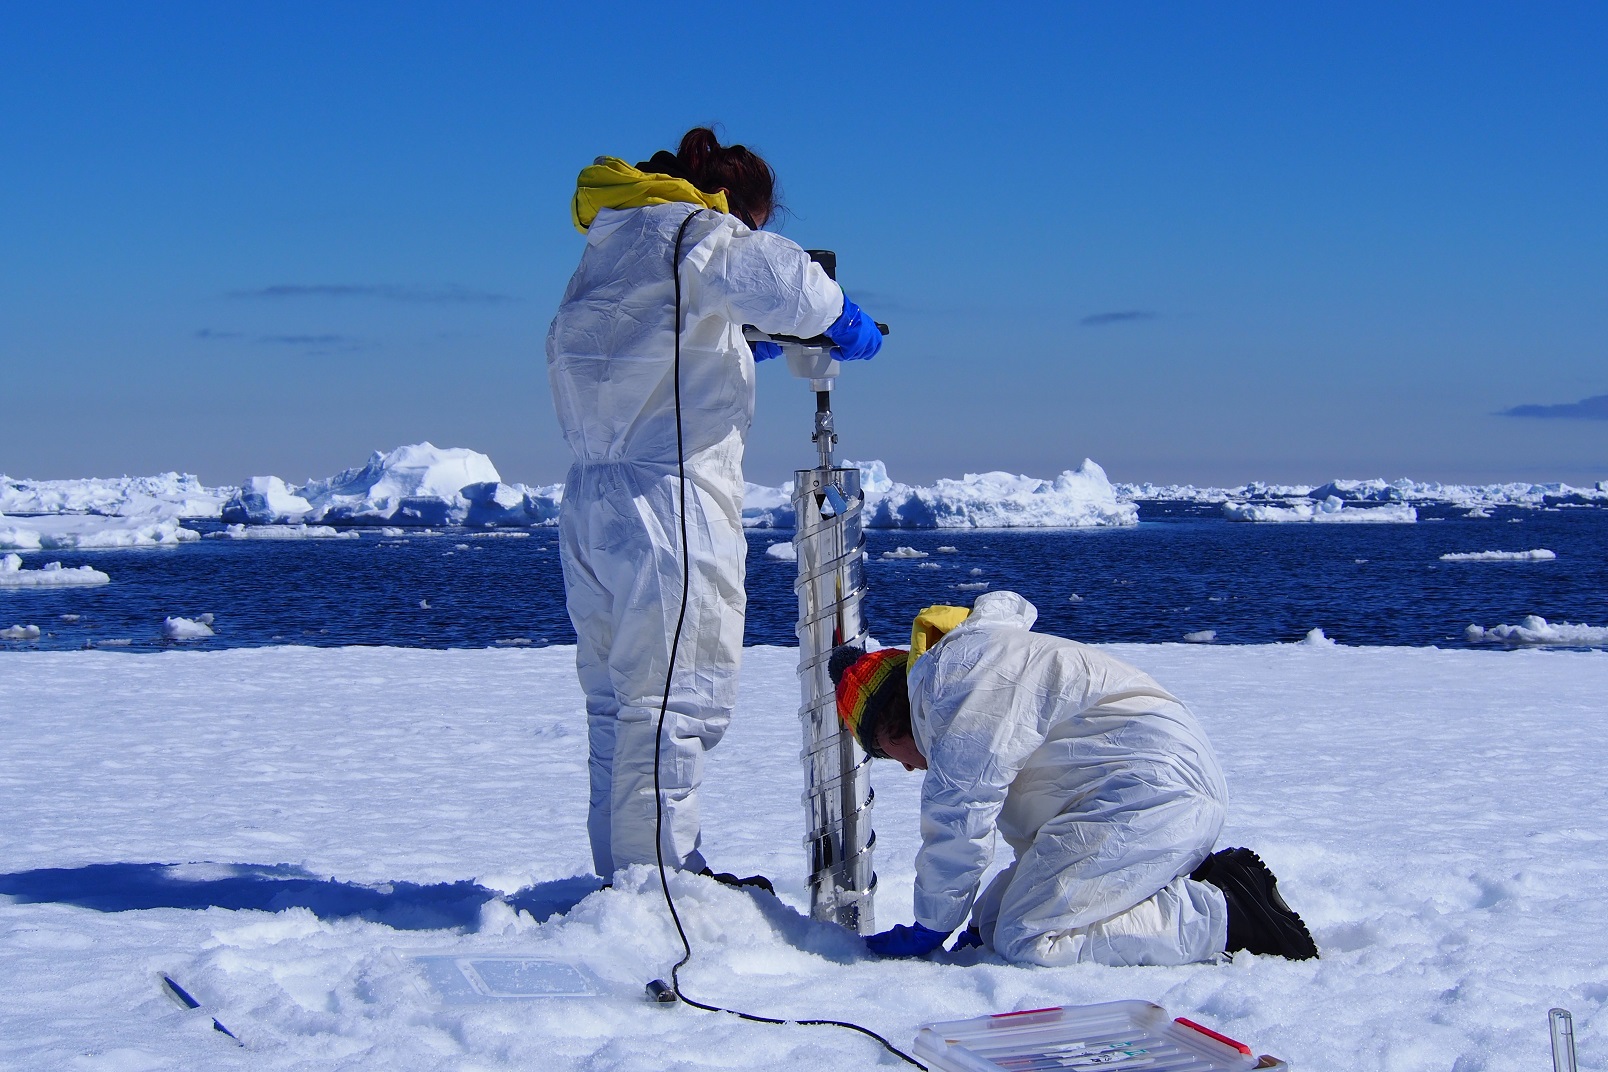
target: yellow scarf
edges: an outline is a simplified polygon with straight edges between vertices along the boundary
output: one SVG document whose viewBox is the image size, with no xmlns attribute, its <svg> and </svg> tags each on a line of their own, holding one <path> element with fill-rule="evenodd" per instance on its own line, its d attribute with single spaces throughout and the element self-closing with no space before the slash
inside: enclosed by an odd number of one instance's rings
<svg viewBox="0 0 1608 1072">
<path fill-rule="evenodd" d="M 668 175 L 643 172 L 618 158 L 600 157 L 598 161 L 580 171 L 572 204 L 572 220 L 579 231 L 585 233 L 603 208 L 624 209 L 678 202 L 699 205 L 725 213 L 730 212 L 725 192 L 705 193 L 686 181 Z"/>
</svg>

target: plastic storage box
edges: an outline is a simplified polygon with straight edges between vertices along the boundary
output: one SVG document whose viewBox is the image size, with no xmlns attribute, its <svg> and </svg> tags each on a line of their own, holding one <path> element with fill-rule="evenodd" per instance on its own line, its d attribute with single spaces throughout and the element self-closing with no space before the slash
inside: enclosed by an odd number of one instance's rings
<svg viewBox="0 0 1608 1072">
<path fill-rule="evenodd" d="M 1173 1019 L 1165 1009 L 1149 1001 L 1127 1000 L 1090 1005 L 1047 1008 L 924 1025 L 915 1039 L 914 1052 L 936 1072 L 1052 1072 L 1081 1069 L 1115 1072 L 1215 1072 L 1219 1070 L 1288 1069 L 1287 1063 L 1271 1056 L 1254 1056 L 1248 1046 L 1186 1019 Z"/>
</svg>

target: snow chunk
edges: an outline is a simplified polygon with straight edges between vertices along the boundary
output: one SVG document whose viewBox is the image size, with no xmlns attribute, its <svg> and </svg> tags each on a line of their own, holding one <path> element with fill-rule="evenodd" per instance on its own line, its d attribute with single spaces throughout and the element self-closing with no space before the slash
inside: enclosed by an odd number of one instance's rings
<svg viewBox="0 0 1608 1072">
<path fill-rule="evenodd" d="M 31 625 L 14 625 L 5 629 L 0 629 L 0 640 L 18 641 L 37 640 L 42 634 L 40 627 Z"/>
<path fill-rule="evenodd" d="M 1547 549 L 1535 549 L 1530 551 L 1518 552 L 1492 551 L 1443 554 L 1439 557 L 1441 561 L 1452 562 L 1532 561 L 1549 561 L 1557 559 L 1555 552 Z"/>
<path fill-rule="evenodd" d="M 1518 645 L 1599 647 L 1608 646 L 1608 627 L 1596 627 L 1584 624 L 1562 623 L 1549 623 L 1543 616 L 1527 615 L 1516 625 L 1501 624 L 1486 629 L 1472 624 L 1465 629 L 1465 638 L 1471 643 L 1504 643 Z"/>
<path fill-rule="evenodd" d="M 202 615 L 200 619 L 194 620 L 182 617 L 167 617 L 163 624 L 163 635 L 166 639 L 178 641 L 209 638 L 216 635 L 210 624 L 211 615 Z"/>
<path fill-rule="evenodd" d="M 895 550 L 882 553 L 881 558 L 886 559 L 923 559 L 929 557 L 927 553 L 908 546 L 899 546 Z"/>
<path fill-rule="evenodd" d="M 21 557 L 13 553 L 0 557 L 0 588 L 89 586 L 109 583 L 110 576 L 87 565 L 74 568 L 63 568 L 61 562 L 52 562 L 36 570 L 23 570 Z"/>
<path fill-rule="evenodd" d="M 1309 631 L 1302 641 L 1296 642 L 1300 645 L 1321 648 L 1331 648 L 1337 646 L 1337 642 L 1326 636 L 1323 629 L 1319 627 Z"/>
<path fill-rule="evenodd" d="M 796 561 L 797 555 L 795 545 L 789 541 L 778 541 L 767 546 L 765 553 L 768 557 L 784 561 Z"/>
<path fill-rule="evenodd" d="M 1187 643 L 1206 644 L 1214 642 L 1217 634 L 1215 630 L 1208 629 L 1184 634 L 1182 640 Z"/>
<path fill-rule="evenodd" d="M 1410 523 L 1418 521 L 1416 508 L 1399 504 L 1368 508 L 1348 507 L 1339 497 L 1331 495 L 1321 500 L 1292 501 L 1285 506 L 1229 501 L 1222 502 L 1222 513 L 1231 521 L 1257 522 L 1380 523 Z"/>
<path fill-rule="evenodd" d="M 23 518 L 7 518 L 0 522 L 0 550 L 36 551 L 151 546 L 170 546 L 199 539 L 200 533 L 182 526 L 177 520 L 65 514 Z"/>
</svg>

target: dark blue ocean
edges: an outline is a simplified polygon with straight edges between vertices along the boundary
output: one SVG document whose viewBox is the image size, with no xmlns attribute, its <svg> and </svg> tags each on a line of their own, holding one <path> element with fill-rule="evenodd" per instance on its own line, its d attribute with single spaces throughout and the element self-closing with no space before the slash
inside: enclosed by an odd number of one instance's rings
<svg viewBox="0 0 1608 1072">
<path fill-rule="evenodd" d="M 874 636 L 886 643 L 902 641 L 913 613 L 931 603 L 969 604 L 981 585 L 1018 591 L 1039 606 L 1039 629 L 1091 642 L 1177 642 L 1187 633 L 1214 630 L 1217 643 L 1250 644 L 1296 641 L 1316 626 L 1343 644 L 1464 647 L 1464 627 L 1517 623 L 1525 615 L 1608 627 L 1608 509 L 1499 509 L 1491 519 L 1467 519 L 1459 509 L 1421 508 L 1418 524 L 1252 524 L 1227 522 L 1213 506 L 1142 503 L 1139 526 L 1108 530 L 878 531 L 867 533 L 868 619 Z M 536 529 L 523 539 L 463 533 L 329 540 L 248 541 L 208 538 L 181 547 L 31 554 L 30 569 L 59 558 L 66 566 L 89 564 L 111 575 L 112 584 L 90 589 L 0 590 L 0 626 L 36 623 L 45 634 L 37 641 L 4 643 L 5 648 L 73 649 L 112 642 L 128 651 L 159 651 L 164 617 L 214 615 L 215 639 L 183 642 L 188 649 L 275 645 L 394 645 L 432 648 L 572 644 L 553 529 Z M 794 644 L 794 563 L 767 556 L 765 547 L 792 534 L 768 530 L 749 533 L 747 644 Z M 1438 559 L 1447 552 L 1554 550 L 1555 562 L 1448 563 Z M 881 558 L 899 546 L 927 552 L 928 558 Z"/>
</svg>

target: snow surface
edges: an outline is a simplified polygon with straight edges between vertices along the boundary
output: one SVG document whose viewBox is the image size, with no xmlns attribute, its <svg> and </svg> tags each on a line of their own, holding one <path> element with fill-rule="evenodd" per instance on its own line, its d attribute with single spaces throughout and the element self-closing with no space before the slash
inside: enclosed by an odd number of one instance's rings
<svg viewBox="0 0 1608 1072">
<path fill-rule="evenodd" d="M 199 532 L 185 527 L 174 519 L 59 514 L 31 517 L 0 517 L 0 550 L 29 551 L 161 546 L 170 546 L 199 539 Z"/>
<path fill-rule="evenodd" d="M 1493 643 L 1540 646 L 1608 647 L 1608 627 L 1599 627 L 1582 624 L 1562 623 L 1551 623 L 1542 616 L 1527 615 L 1517 625 L 1501 624 L 1487 628 L 1472 624 L 1465 628 L 1465 638 L 1472 643 Z"/>
<path fill-rule="evenodd" d="M 23 569 L 21 555 L 11 553 L 0 557 L 0 588 L 93 586 L 109 583 L 110 576 L 87 565 L 71 568 L 63 568 L 61 562 L 51 562 L 38 569 Z"/>
<path fill-rule="evenodd" d="M 1480 562 L 1549 561 L 1557 559 L 1555 552 L 1547 549 L 1536 549 L 1528 551 L 1516 552 L 1492 551 L 1441 554 L 1440 561 L 1455 562 Z"/>
<path fill-rule="evenodd" d="M 1398 504 L 1364 508 L 1347 504 L 1337 496 L 1330 495 L 1320 500 L 1294 500 L 1283 506 L 1227 501 L 1220 504 L 1224 516 L 1232 521 L 1255 522 L 1376 523 L 1410 523 L 1418 521 L 1415 507 Z"/>
<path fill-rule="evenodd" d="M 125 1072 L 148 1069 L 355 1070 L 837 1070 L 899 1067 L 866 1038 L 829 1028 L 764 1025 L 642 1000 L 643 983 L 666 975 L 680 951 L 651 870 L 630 871 L 605 892 L 587 875 L 585 731 L 571 648 L 452 651 L 275 648 L 153 654 L 23 652 L 0 656 L 1 809 L 5 849 L 0 901 L 0 1068 Z M 1596 731 L 1608 685 L 1608 654 L 1580 652 L 1159 645 L 1111 647 L 1194 705 L 1222 757 L 1233 798 L 1221 844 L 1250 844 L 1268 861 L 1316 936 L 1323 959 L 1299 964 L 1261 957 L 1176 968 L 1018 968 L 978 954 L 876 962 L 847 934 L 799 915 L 804 902 L 795 649 L 747 648 L 738 715 L 706 774 L 705 849 L 717 869 L 774 876 L 781 901 L 678 875 L 671 882 L 696 952 L 681 978 L 692 995 L 774 1016 L 853 1018 L 908 1047 L 920 1023 L 1068 1003 L 1147 998 L 1311 1072 L 1475 1072 L 1548 1067 L 1547 1008 L 1573 1010 L 1582 1069 L 1608 1069 L 1608 948 L 1600 891 L 1608 886 L 1608 736 Z M 443 1005 L 408 966 L 411 953 L 540 955 L 580 961 L 603 980 L 602 997 L 500 1005 Z M 875 765 L 879 927 L 909 921 L 919 779 L 885 763 Z M 206 1006 L 188 1014 L 159 993 L 155 972 L 167 971 Z M 243 1039 L 243 1050 L 210 1028 L 213 1015 Z"/>
</svg>

